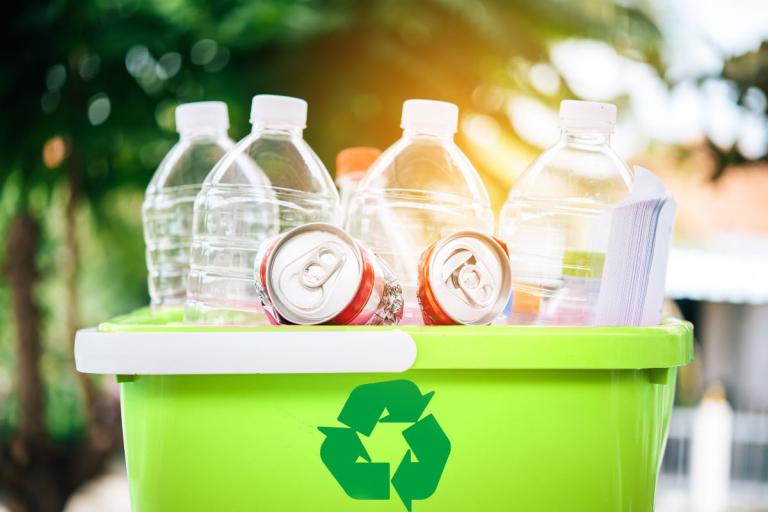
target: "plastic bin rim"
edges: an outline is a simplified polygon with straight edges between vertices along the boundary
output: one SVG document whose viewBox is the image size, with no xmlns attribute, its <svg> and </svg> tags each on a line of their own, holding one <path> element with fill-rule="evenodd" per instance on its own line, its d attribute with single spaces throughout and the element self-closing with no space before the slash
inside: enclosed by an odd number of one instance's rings
<svg viewBox="0 0 768 512">
<path fill-rule="evenodd" d="M 331 360 L 337 361 L 326 369 L 320 362 L 316 373 L 327 373 L 422 370 L 541 369 L 651 369 L 683 366 L 693 359 L 693 328 L 690 323 L 667 318 L 662 325 L 650 327 L 609 327 L 471 326 L 398 326 L 394 327 L 290 326 L 272 327 L 198 326 L 175 324 L 152 324 L 146 311 L 141 310 L 100 325 L 97 331 L 90 331 L 88 342 L 76 347 L 76 359 L 79 354 L 78 369 L 92 373 L 119 373 L 87 368 L 81 363 L 95 351 L 101 351 L 101 361 L 132 356 L 143 358 L 166 357 L 167 363 L 148 373 L 315 373 L 312 364 L 297 362 L 295 369 L 284 363 L 293 354 L 300 354 L 310 346 L 316 360 L 326 342 L 336 352 Z M 197 350 L 202 361 L 213 356 L 216 360 L 193 371 L 175 368 L 175 358 L 166 352 L 185 340 L 185 333 L 195 333 L 188 337 L 198 341 L 184 346 L 185 357 L 192 357 Z M 290 338 L 292 352 L 280 355 L 282 367 L 258 362 L 268 352 Z M 152 338 L 149 350 L 139 353 L 139 340 Z M 248 351 L 250 343 L 261 346 L 259 350 Z M 254 359 L 251 365 L 243 363 L 243 357 Z M 110 347 L 109 340 L 117 341 L 121 342 Z M 393 356 L 387 352 L 391 342 Z M 296 340 L 306 339 L 303 346 Z"/>
</svg>

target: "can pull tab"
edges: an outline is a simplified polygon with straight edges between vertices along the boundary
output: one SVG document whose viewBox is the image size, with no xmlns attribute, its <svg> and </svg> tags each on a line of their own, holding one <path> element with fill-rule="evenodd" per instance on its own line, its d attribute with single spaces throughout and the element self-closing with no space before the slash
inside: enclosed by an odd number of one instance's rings
<svg viewBox="0 0 768 512">
<path fill-rule="evenodd" d="M 329 241 L 324 242 L 305 252 L 289 263 L 278 274 L 278 285 L 285 299 L 293 307 L 305 312 L 312 311 L 323 305 L 328 298 L 330 291 L 325 289 L 326 284 L 331 282 L 332 278 L 342 269 L 345 259 L 343 250 L 338 244 Z"/>
<path fill-rule="evenodd" d="M 300 278 L 300 282 L 305 288 L 314 289 L 322 287 L 328 280 L 342 265 L 344 257 L 343 253 L 335 244 L 329 243 L 323 243 L 308 254 L 303 263 Z"/>
<path fill-rule="evenodd" d="M 484 265 L 480 264 L 470 249 L 462 248 L 453 253 L 445 262 L 443 268 L 443 281 L 449 284 L 448 288 L 460 291 L 465 301 L 479 307 L 489 307 L 493 301 L 493 293 L 494 289 L 492 277 Z"/>
</svg>

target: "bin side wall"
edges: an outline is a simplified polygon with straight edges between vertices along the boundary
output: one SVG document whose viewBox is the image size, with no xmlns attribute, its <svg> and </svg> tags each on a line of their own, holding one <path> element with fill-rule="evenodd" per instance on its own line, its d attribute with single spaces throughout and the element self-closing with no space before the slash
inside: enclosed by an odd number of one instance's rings
<svg viewBox="0 0 768 512">
<path fill-rule="evenodd" d="M 507 511 L 652 511 L 654 490 L 673 399 L 674 378 L 656 384 L 649 370 L 544 371 L 540 370 L 415 371 L 395 374 L 172 376 L 142 376 L 121 385 L 127 462 L 134 511 L 287 511 L 310 510 L 357 511 L 406 511 L 393 486 L 388 500 L 358 500 L 348 497 L 321 460 L 320 449 L 326 437 L 317 427 L 344 427 L 337 419 L 352 390 L 363 384 L 400 379 L 411 380 L 424 394 L 435 391 L 421 418 L 432 413 L 450 441 L 450 454 L 435 493 L 426 499 L 412 502 L 415 512 L 466 510 Z M 359 435 L 373 462 L 389 462 L 392 475 L 409 447 L 401 433 L 410 423 L 378 424 L 370 437 Z"/>
</svg>

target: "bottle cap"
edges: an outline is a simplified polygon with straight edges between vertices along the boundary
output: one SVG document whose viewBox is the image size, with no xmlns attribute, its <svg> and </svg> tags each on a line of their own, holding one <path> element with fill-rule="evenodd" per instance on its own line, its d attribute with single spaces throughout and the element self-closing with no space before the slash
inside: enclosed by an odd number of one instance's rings
<svg viewBox="0 0 768 512">
<path fill-rule="evenodd" d="M 218 101 L 205 101 L 182 104 L 178 106 L 175 111 L 176 131 L 181 134 L 192 131 L 205 128 L 212 128 L 218 131 L 222 130 L 226 131 L 229 127 L 229 122 L 228 111 L 226 103 Z"/>
<path fill-rule="evenodd" d="M 458 107 L 454 104 L 447 102 L 431 100 L 417 99 L 412 99 L 404 102 L 401 121 L 401 127 L 404 129 L 414 129 L 431 133 L 442 133 L 449 132 L 453 134 L 457 131 L 458 125 Z"/>
<path fill-rule="evenodd" d="M 302 99 L 292 97 L 273 95 L 257 95 L 253 97 L 250 118 L 250 123 L 279 124 L 288 125 L 304 129 L 306 127 L 307 113 L 307 102 Z"/>
<path fill-rule="evenodd" d="M 581 129 L 612 130 L 616 121 L 617 113 L 617 109 L 615 105 L 608 103 L 572 100 L 563 100 L 560 105 L 560 110 L 559 114 L 561 127 L 567 129 Z"/>
<path fill-rule="evenodd" d="M 381 154 L 381 150 L 373 147 L 350 147 L 339 152 L 336 159 L 336 177 L 356 172 L 365 172 Z"/>
</svg>

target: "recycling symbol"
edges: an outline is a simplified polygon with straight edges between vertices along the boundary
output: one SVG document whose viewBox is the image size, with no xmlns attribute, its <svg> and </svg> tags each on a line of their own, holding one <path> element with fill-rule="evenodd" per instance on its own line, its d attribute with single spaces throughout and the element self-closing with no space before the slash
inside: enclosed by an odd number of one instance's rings
<svg viewBox="0 0 768 512">
<path fill-rule="evenodd" d="M 395 380 L 361 385 L 352 391 L 337 419 L 347 427 L 318 427 L 325 436 L 320 452 L 321 459 L 338 483 L 349 497 L 359 500 L 390 500 L 390 482 L 409 512 L 412 510 L 412 501 L 429 498 L 436 490 L 451 450 L 451 443 L 432 414 L 422 417 L 427 405 L 434 395 L 434 391 L 422 395 L 415 383 L 407 380 Z M 409 446 L 390 480 L 390 464 L 386 462 L 373 462 L 358 434 L 370 437 L 379 422 L 384 423 L 410 423 L 401 433 Z"/>
</svg>

